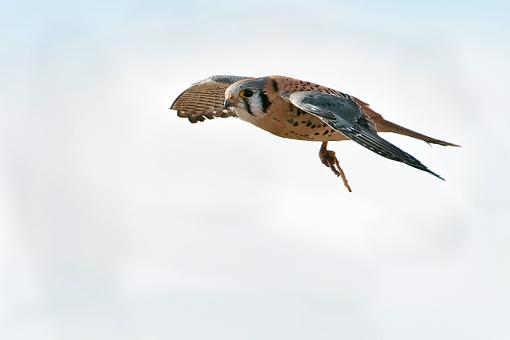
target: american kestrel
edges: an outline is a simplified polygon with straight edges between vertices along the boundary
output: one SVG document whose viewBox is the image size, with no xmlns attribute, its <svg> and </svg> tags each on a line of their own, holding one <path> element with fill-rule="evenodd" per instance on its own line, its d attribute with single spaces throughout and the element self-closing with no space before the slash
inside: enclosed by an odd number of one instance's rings
<svg viewBox="0 0 510 340">
<path fill-rule="evenodd" d="M 422 140 L 428 143 L 446 146 L 458 146 L 458 145 L 433 138 L 416 132 L 386 120 L 382 116 L 371 109 L 368 104 L 354 97 L 336 90 L 309 82 L 281 76 L 270 76 L 258 78 L 223 75 L 216 75 L 196 83 L 179 95 L 170 108 L 177 111 L 177 116 L 188 118 L 191 123 L 217 117 L 237 117 L 273 134 L 280 137 L 293 139 L 322 142 L 319 153 L 322 163 L 331 169 L 336 176 L 340 175 L 347 190 L 352 191 L 333 151 L 327 149 L 328 142 L 351 139 L 362 146 L 384 157 L 401 162 L 442 179 L 442 177 L 430 170 L 414 157 L 379 136 L 377 132 L 393 132 Z"/>
</svg>

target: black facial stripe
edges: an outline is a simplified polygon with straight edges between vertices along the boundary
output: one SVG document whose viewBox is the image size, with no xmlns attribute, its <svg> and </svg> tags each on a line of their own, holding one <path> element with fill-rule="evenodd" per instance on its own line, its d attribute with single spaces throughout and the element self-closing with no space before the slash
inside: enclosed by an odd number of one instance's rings
<svg viewBox="0 0 510 340">
<path fill-rule="evenodd" d="M 260 92 L 260 94 L 259 94 L 262 104 L 262 110 L 265 114 L 266 113 L 268 109 L 271 105 L 271 103 L 268 98 L 267 94 L 264 92 Z"/>
<path fill-rule="evenodd" d="M 246 110 L 250 115 L 254 116 L 254 115 L 251 110 L 251 108 L 249 102 L 246 98 L 242 98 L 245 104 Z"/>
<path fill-rule="evenodd" d="M 273 79 L 271 81 L 272 89 L 276 92 L 278 92 L 278 86 L 277 82 Z"/>
</svg>

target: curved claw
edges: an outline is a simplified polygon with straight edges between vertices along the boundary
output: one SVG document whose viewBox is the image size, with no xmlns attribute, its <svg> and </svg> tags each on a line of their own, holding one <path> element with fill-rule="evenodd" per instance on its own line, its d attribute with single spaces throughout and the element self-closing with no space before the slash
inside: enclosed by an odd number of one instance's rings
<svg viewBox="0 0 510 340">
<path fill-rule="evenodd" d="M 353 192 L 349 184 L 344 172 L 341 167 L 334 151 L 330 150 L 327 150 L 327 142 L 323 142 L 320 149 L 319 154 L 322 163 L 332 170 L 335 175 L 341 177 L 344 185 L 349 192 Z"/>
</svg>

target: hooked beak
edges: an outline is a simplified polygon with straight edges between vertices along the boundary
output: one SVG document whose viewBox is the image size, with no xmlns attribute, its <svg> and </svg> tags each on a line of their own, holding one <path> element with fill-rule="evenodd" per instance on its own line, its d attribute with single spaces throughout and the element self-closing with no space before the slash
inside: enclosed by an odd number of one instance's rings
<svg viewBox="0 0 510 340">
<path fill-rule="evenodd" d="M 227 109 L 232 106 L 231 102 L 227 99 L 225 99 L 224 102 L 223 107 L 224 105 L 224 109 Z"/>
</svg>

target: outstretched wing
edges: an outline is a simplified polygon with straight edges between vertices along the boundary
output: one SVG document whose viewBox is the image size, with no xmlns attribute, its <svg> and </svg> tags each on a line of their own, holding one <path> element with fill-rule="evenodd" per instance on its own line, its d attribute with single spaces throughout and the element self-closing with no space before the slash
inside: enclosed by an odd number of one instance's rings
<svg viewBox="0 0 510 340">
<path fill-rule="evenodd" d="M 249 78 L 247 77 L 223 75 L 216 75 L 196 83 L 179 95 L 170 108 L 177 111 L 178 117 L 188 118 L 191 123 L 195 123 L 198 121 L 204 121 L 205 118 L 212 119 L 216 117 L 226 118 L 231 116 L 236 117 L 235 113 L 230 110 L 224 109 L 223 104 L 225 90 L 232 84 L 240 80 Z"/>
<path fill-rule="evenodd" d="M 333 95 L 316 92 L 296 92 L 291 94 L 289 98 L 292 104 L 302 110 L 318 117 L 331 127 L 357 143 L 382 156 L 392 160 L 402 162 L 408 165 L 431 174 L 443 180 L 443 178 L 430 170 L 415 158 L 379 136 L 376 131 L 372 122 L 363 112 L 358 104 L 349 95 Z"/>
</svg>

